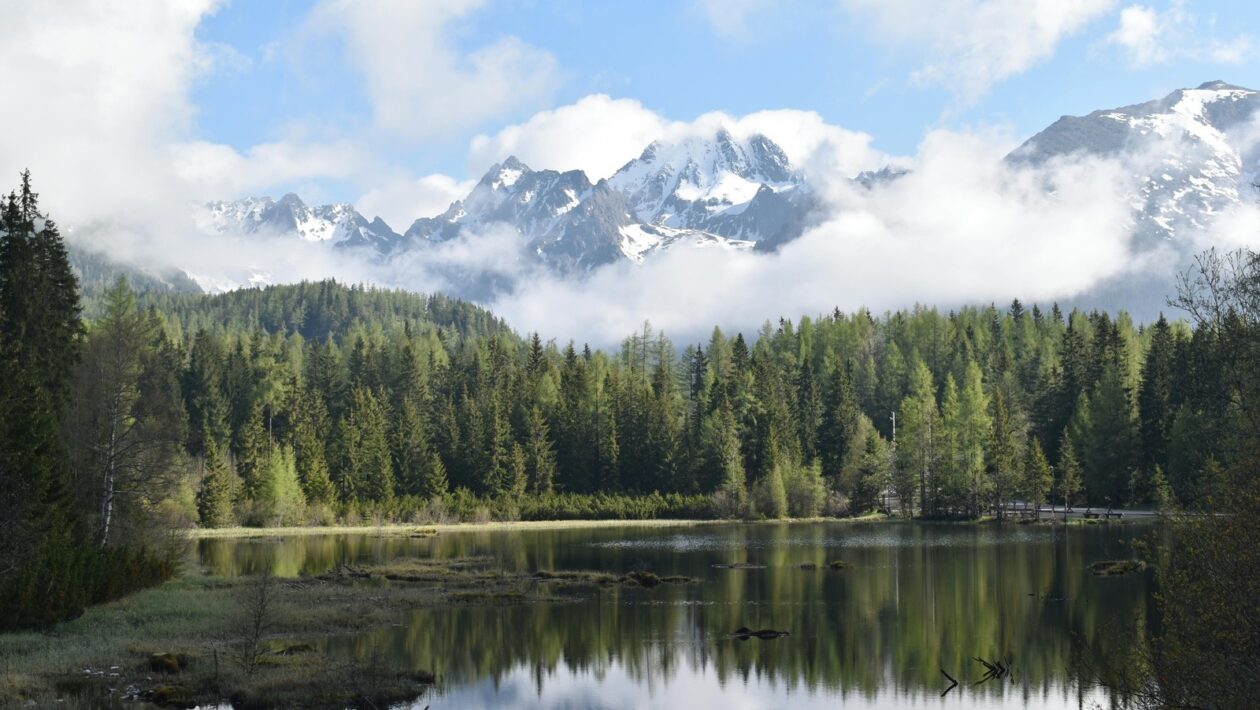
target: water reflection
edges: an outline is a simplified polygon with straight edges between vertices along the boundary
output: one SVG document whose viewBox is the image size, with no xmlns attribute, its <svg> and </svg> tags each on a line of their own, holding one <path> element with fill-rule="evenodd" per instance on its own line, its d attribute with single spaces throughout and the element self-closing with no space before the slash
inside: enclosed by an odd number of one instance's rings
<svg viewBox="0 0 1260 710">
<path fill-rule="evenodd" d="M 1152 599 L 1148 577 L 1094 578 L 1086 568 L 1091 561 L 1130 555 L 1123 541 L 1151 531 L 1144 527 L 1047 528 L 1030 526 L 814 523 L 658 528 L 470 532 L 420 539 L 348 535 L 236 541 L 201 541 L 200 560 L 219 574 L 253 573 L 269 566 L 282 575 L 316 574 L 343 562 L 386 560 L 402 555 L 435 556 L 493 555 L 507 570 L 596 569 L 619 572 L 642 569 L 701 578 L 700 586 L 605 590 L 578 604 L 428 609 L 410 613 L 400 625 L 332 641 L 329 652 L 392 659 L 415 669 L 434 669 L 443 681 L 442 695 L 422 701 L 440 707 L 732 707 L 833 706 L 837 703 L 891 707 L 978 705 L 982 707 L 1075 706 L 1096 696 L 1075 686 L 1073 668 L 1095 666 L 1142 639 Z M 972 686 L 985 670 L 973 657 L 1010 660 L 1011 678 Z M 787 629 L 792 636 L 774 641 L 739 641 L 728 636 L 739 627 Z M 851 564 L 845 571 L 801 570 L 802 562 L 822 565 L 835 558 Z M 946 686 L 940 668 L 964 683 L 943 701 L 937 696 Z M 767 565 L 757 570 L 715 569 L 713 564 L 739 562 Z"/>
</svg>

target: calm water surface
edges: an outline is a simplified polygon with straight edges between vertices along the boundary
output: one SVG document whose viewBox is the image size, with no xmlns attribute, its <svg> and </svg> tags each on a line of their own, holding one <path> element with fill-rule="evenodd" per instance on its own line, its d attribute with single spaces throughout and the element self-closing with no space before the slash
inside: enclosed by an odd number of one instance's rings
<svg viewBox="0 0 1260 710">
<path fill-rule="evenodd" d="M 579 603 L 421 610 L 406 615 L 401 625 L 332 640 L 328 652 L 364 658 L 387 657 L 416 669 L 435 670 L 442 689 L 417 701 L 415 708 L 730 708 L 975 708 L 1108 706 L 1104 692 L 1077 684 L 1078 667 L 1098 667 L 1121 650 L 1143 641 L 1153 609 L 1152 583 L 1147 575 L 1096 579 L 1086 568 L 1093 561 L 1132 556 L 1125 543 L 1155 529 L 1144 525 L 1063 528 L 878 522 L 874 523 L 727 524 L 692 527 L 568 529 L 450 533 L 423 539 L 353 535 L 308 536 L 267 540 L 202 540 L 197 551 L 204 565 L 219 574 L 253 573 L 269 567 L 282 576 L 317 574 L 341 563 L 385 561 L 401 556 L 433 557 L 494 556 L 505 569 L 521 571 L 583 569 L 623 572 L 640 569 L 699 578 L 699 585 L 607 589 Z M 788 630 L 792 636 L 770 641 L 739 641 L 728 634 L 740 626 Z M 1011 678 L 974 685 L 985 672 L 974 657 L 1009 660 Z M 801 563 L 849 562 L 845 571 L 804 571 Z M 963 683 L 943 699 L 943 669 Z M 766 569 L 730 570 L 712 566 L 742 562 L 766 565 Z"/>
</svg>

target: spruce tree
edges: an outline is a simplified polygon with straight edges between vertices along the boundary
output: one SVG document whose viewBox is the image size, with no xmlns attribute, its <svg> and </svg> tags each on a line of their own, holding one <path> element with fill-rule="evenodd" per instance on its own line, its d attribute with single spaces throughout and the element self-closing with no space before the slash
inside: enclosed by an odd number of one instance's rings
<svg viewBox="0 0 1260 710">
<path fill-rule="evenodd" d="M 238 494 L 239 480 L 230 467 L 218 444 L 211 438 L 207 436 L 202 438 L 210 444 L 206 451 L 203 464 L 204 474 L 196 500 L 200 523 L 206 527 L 224 527 L 232 525 L 235 520 L 233 503 Z"/>
<path fill-rule="evenodd" d="M 1141 461 L 1142 466 L 1148 470 L 1167 464 L 1167 449 L 1173 421 L 1172 394 L 1174 343 L 1171 330 L 1163 314 L 1152 327 L 1151 344 L 1142 368 L 1142 377 L 1137 400 L 1138 405 Z"/>
<path fill-rule="evenodd" d="M 536 405 L 530 409 L 526 425 L 526 453 L 529 485 L 530 492 L 537 495 L 543 495 L 552 493 L 556 471 L 556 458 L 550 439 L 549 430 L 540 408 Z"/>
<path fill-rule="evenodd" d="M 1047 501 L 1053 482 L 1053 475 L 1048 461 L 1038 440 L 1034 436 L 1027 447 L 1023 469 L 1023 478 L 1022 493 L 1027 503 L 1037 510 Z"/>
<path fill-rule="evenodd" d="M 1057 467 L 1058 485 L 1058 495 L 1064 500 L 1066 508 L 1070 510 L 1081 489 L 1083 474 L 1071 433 L 1065 427 L 1059 448 L 1060 456 Z"/>
<path fill-rule="evenodd" d="M 324 437 L 330 430 L 329 417 L 322 398 L 314 391 L 307 389 L 300 392 L 292 436 L 296 472 L 306 499 L 310 504 L 328 504 L 334 501 L 335 493 L 330 476 Z"/>
<path fill-rule="evenodd" d="M 238 436 L 239 444 L 236 459 L 236 471 L 242 482 L 241 495 L 244 500 L 258 500 L 270 483 L 266 479 L 269 471 L 272 447 L 263 419 L 263 406 L 261 401 L 255 401 L 252 406 Z"/>
</svg>

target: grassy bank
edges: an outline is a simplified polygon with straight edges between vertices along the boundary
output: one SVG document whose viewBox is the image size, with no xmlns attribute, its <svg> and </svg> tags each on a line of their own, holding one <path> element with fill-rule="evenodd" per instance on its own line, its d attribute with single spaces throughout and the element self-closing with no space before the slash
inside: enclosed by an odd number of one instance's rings
<svg viewBox="0 0 1260 710">
<path fill-rule="evenodd" d="M 192 539 L 269 537 L 334 534 L 372 534 L 405 536 L 455 532 L 535 530 L 622 527 L 656 528 L 661 527 L 708 525 L 739 521 L 721 520 L 636 520 L 605 519 L 599 520 L 503 521 L 434 524 L 426 525 L 402 524 L 368 525 L 359 526 L 348 525 L 287 527 L 239 527 L 191 529 L 186 533 Z"/>
<path fill-rule="evenodd" d="M 589 529 L 615 527 L 649 528 L 701 526 L 723 524 L 760 524 L 838 522 L 861 522 L 891 519 L 887 516 L 875 511 L 858 516 L 841 518 L 818 517 L 806 518 L 754 520 L 734 519 L 581 519 L 463 522 L 416 525 L 396 523 L 377 525 L 350 525 L 200 528 L 186 531 L 186 535 L 192 539 L 274 537 L 335 534 L 368 534 L 402 536 L 425 535 L 458 532 L 549 530 L 560 529 Z"/>
<path fill-rule="evenodd" d="M 0 635 L 0 706 L 110 707 L 122 703 L 184 707 L 230 700 L 235 707 L 373 707 L 423 696 L 436 680 L 433 670 L 398 667 L 385 658 L 358 660 L 322 653 L 325 639 L 395 624 L 410 610 L 423 607 L 518 604 L 567 603 L 610 585 L 653 587 L 663 583 L 689 583 L 694 580 L 657 578 L 650 574 L 615 576 L 600 572 L 510 573 L 494 567 L 489 557 L 445 559 L 401 559 L 375 566 L 337 568 L 319 576 L 288 579 L 264 577 L 220 578 L 192 570 L 171 582 L 89 610 L 80 618 L 57 625 L 48 631 Z M 257 602 L 266 599 L 262 613 Z"/>
</svg>

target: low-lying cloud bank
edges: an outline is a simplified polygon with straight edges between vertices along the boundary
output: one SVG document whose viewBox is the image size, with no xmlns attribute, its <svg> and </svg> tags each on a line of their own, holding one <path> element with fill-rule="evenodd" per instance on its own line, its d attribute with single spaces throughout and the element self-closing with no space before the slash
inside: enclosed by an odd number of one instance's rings
<svg viewBox="0 0 1260 710">
<path fill-rule="evenodd" d="M 1106 283 L 1134 276 L 1171 282 L 1183 255 L 1213 245 L 1233 248 L 1258 244 L 1260 210 L 1246 204 L 1220 215 L 1209 230 L 1188 235 L 1187 244 L 1137 244 L 1132 235 L 1135 167 L 1118 158 L 1075 156 L 1030 168 L 1001 160 L 1016 142 L 1002 131 L 937 131 L 928 134 L 913 158 L 896 161 L 910 172 L 867 188 L 851 179 L 851 167 L 835 168 L 833 142 L 815 141 L 812 150 L 796 149 L 825 205 L 820 223 L 773 254 L 683 245 L 638 265 L 627 262 L 607 265 L 581 277 L 563 277 L 547 270 L 524 252 L 524 240 L 506 225 L 441 244 L 425 246 L 383 261 L 376 257 L 285 237 L 209 235 L 189 231 L 153 236 L 142 231 L 107 228 L 110 253 L 151 266 L 175 266 L 195 273 L 208 288 L 328 277 L 409 289 L 470 295 L 504 317 L 517 329 L 602 345 L 614 344 L 647 319 L 682 342 L 702 338 L 713 325 L 752 333 L 765 321 L 867 307 L 879 311 L 922 303 L 949 308 L 969 303 L 1071 300 Z M 716 129 L 715 125 L 697 122 L 687 130 Z M 725 118 L 731 126 L 749 120 Z"/>
<path fill-rule="evenodd" d="M 427 291 L 474 294 L 520 329 L 607 345 L 649 319 L 681 340 L 700 337 L 713 325 L 750 331 L 766 320 L 866 306 L 879 310 L 924 303 L 950 307 L 970 302 L 1070 299 L 1129 274 L 1168 276 L 1183 254 L 1214 245 L 1233 247 L 1257 244 L 1260 211 L 1246 203 L 1217 216 L 1208 229 L 1186 233 L 1181 244 L 1135 245 L 1131 240 L 1130 202 L 1136 168 L 1117 159 L 1079 158 L 1032 168 L 1014 168 L 1001 160 L 1016 140 L 998 130 L 936 131 L 926 136 L 914 157 L 897 158 L 876 152 L 869 135 L 833 126 L 811 111 L 770 110 L 737 117 L 714 112 L 686 122 L 663 116 L 632 99 L 593 95 L 471 140 L 467 176 L 419 175 L 386 159 L 388 140 L 417 141 L 423 136 L 397 135 L 412 104 L 446 95 L 448 78 L 491 88 L 510 81 L 522 55 L 526 65 L 547 68 L 552 59 L 509 38 L 463 57 L 456 46 L 440 42 L 430 53 L 446 78 L 413 86 L 406 71 L 367 91 L 379 110 L 361 137 L 293 129 L 270 143 L 239 149 L 198 137 L 189 89 L 204 73 L 232 68 L 231 51 L 198 41 L 196 27 L 224 4 L 215 0 L 105 5 L 87 0 L 14 6 L 0 29 L 0 62 L 16 104 L 0 116 L 0 178 L 30 167 L 48 208 L 76 242 L 152 269 L 183 268 L 211 289 L 329 277 Z M 487 165 L 514 153 L 536 168 L 583 169 L 595 180 L 608 175 L 654 140 L 674 140 L 722 127 L 740 136 L 761 131 L 777 142 L 823 195 L 825 210 L 818 226 L 774 255 L 683 246 L 641 265 L 607 265 L 580 279 L 561 279 L 522 252 L 522 239 L 505 227 L 386 261 L 295 239 L 201 233 L 193 222 L 191 205 L 323 180 L 354 186 L 361 212 L 384 215 L 397 230 L 460 197 Z M 361 41 L 375 25 L 316 22 L 371 11 L 387 17 L 387 2 L 356 4 L 327 0 L 299 38 L 333 33 L 365 73 L 387 58 Z M 391 42 L 406 40 L 406 28 L 423 26 L 426 37 L 440 37 L 443 24 L 477 9 L 476 1 L 454 3 L 443 16 L 400 15 Z M 858 172 L 891 164 L 912 168 L 906 176 L 866 189 L 851 181 Z M 463 93 L 460 116 L 473 124 L 500 110 Z M 1059 38 L 1095 12 L 1092 0 L 1054 26 Z M 550 82 L 509 95 L 515 107 L 545 100 Z M 1260 134 L 1255 124 L 1235 137 L 1253 165 Z M 1037 59 L 1019 55 L 1010 71 Z M 958 53 L 948 46 L 936 49 L 948 58 Z"/>
</svg>

